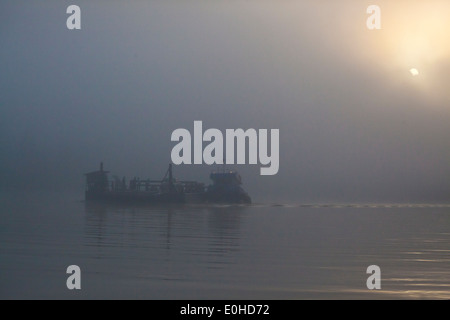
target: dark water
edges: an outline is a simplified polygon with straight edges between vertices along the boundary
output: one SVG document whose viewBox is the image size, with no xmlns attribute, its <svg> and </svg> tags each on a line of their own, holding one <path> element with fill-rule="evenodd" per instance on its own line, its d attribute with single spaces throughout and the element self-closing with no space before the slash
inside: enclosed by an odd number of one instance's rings
<svg viewBox="0 0 450 320">
<path fill-rule="evenodd" d="M 389 205 L 385 204 L 311 205 L 289 205 L 257 204 L 250 206 L 176 206 L 163 208 L 90 206 L 81 201 L 81 195 L 65 194 L 9 193 L 2 196 L 1 202 L 0 247 L 0 298 L 40 299 L 73 298 L 103 299 L 116 298 L 139 299 L 369 299 L 450 298 L 450 205 Z M 368 265 L 378 265 L 381 269 L 381 290 L 368 290 L 366 285 Z M 81 290 L 68 290 L 66 268 L 70 265 L 78 265 L 81 269 Z"/>
</svg>

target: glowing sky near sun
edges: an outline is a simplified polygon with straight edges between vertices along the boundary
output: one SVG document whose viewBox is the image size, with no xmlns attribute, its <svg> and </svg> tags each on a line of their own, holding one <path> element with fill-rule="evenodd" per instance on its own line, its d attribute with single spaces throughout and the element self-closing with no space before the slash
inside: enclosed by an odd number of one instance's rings
<svg viewBox="0 0 450 320">
<path fill-rule="evenodd" d="M 382 14 L 382 30 L 366 34 L 366 41 L 371 42 L 376 49 L 371 53 L 371 58 L 377 60 L 378 64 L 383 66 L 385 70 L 391 72 L 388 77 L 400 78 L 400 74 L 406 76 L 408 69 L 414 77 L 420 76 L 421 82 L 417 84 L 421 90 L 435 96 L 442 96 L 442 92 L 444 79 L 448 79 L 450 52 L 450 43 L 448 33 L 450 29 L 450 20 L 448 16 L 450 9 L 450 1 L 383 1 L 381 6 Z"/>
</svg>

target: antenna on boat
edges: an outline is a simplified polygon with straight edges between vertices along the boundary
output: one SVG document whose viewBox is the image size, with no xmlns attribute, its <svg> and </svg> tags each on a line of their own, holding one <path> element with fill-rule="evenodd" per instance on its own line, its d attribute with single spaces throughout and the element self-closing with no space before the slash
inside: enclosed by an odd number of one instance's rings
<svg viewBox="0 0 450 320">
<path fill-rule="evenodd" d="M 169 163 L 169 167 L 168 171 L 169 177 L 169 191 L 172 192 L 173 192 L 174 187 L 173 182 L 172 164 L 173 163 Z"/>
<path fill-rule="evenodd" d="M 174 191 L 173 175 L 172 168 L 172 163 L 169 163 L 169 167 L 164 176 L 162 180 L 163 183 L 165 179 L 168 178 L 169 187 L 169 191 L 172 192 Z"/>
</svg>

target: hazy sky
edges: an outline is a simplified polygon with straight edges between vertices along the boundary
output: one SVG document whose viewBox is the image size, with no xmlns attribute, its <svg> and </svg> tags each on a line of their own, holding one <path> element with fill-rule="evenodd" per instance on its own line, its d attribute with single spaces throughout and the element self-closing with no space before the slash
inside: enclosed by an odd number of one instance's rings
<svg viewBox="0 0 450 320">
<path fill-rule="evenodd" d="M 231 166 L 243 175 L 244 186 L 254 198 L 266 201 L 446 201 L 450 200 L 450 23 L 450 2 L 446 0 L 372 1 L 260 1 L 176 0 L 168 1 L 3 1 L 0 7 L 0 175 L 2 186 L 83 190 L 83 173 L 97 168 L 102 160 L 106 168 L 121 176 L 162 177 L 170 160 L 170 152 L 175 143 L 170 141 L 171 132 L 178 128 L 193 129 L 193 120 L 202 120 L 204 128 L 280 129 L 280 170 L 276 176 L 259 176 L 260 165 Z M 178 178 L 207 181 L 211 167 L 185 165 L 174 169 Z M 66 9 L 71 3 L 81 7 L 81 30 L 68 30 Z M 381 7 L 381 30 L 368 30 L 366 9 L 371 3 Z M 419 70 L 419 76 L 411 76 L 410 68 Z"/>
</svg>

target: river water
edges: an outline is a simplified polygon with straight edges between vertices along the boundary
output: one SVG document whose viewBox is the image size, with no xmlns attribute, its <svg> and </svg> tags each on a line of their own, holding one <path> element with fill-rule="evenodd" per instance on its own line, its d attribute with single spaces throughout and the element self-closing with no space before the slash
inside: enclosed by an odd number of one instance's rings
<svg viewBox="0 0 450 320">
<path fill-rule="evenodd" d="M 159 207 L 136 207 L 89 205 L 84 202 L 79 194 L 34 192 L 4 193 L 1 198 L 0 251 L 0 299 L 293 299 L 450 299 L 450 204 L 281 204 L 259 203 L 248 206 L 202 205 Z M 378 265 L 381 271 L 381 290 L 369 290 L 366 285 L 367 269 L 371 265 Z M 81 290 L 67 290 L 66 281 L 69 276 L 66 271 L 71 264 L 81 268 Z"/>
</svg>

